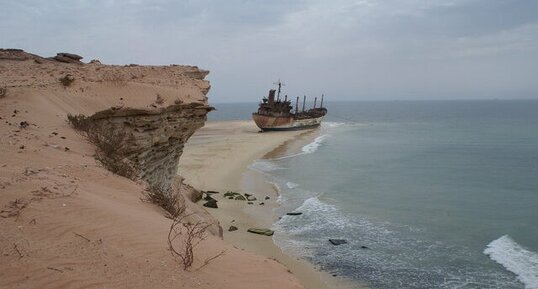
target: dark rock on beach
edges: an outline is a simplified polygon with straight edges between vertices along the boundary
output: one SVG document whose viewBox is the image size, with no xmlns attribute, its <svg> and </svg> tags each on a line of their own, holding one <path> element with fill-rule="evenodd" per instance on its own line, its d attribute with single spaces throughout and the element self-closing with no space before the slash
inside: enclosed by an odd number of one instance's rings
<svg viewBox="0 0 538 289">
<path fill-rule="evenodd" d="M 232 225 L 232 226 L 229 227 L 228 231 L 231 231 L 229 232 L 234 231 L 238 230 L 238 228 L 237 227 Z"/>
<path fill-rule="evenodd" d="M 342 239 L 329 239 L 329 242 L 336 246 L 338 245 L 347 244 L 348 242 L 346 240 Z"/>
<path fill-rule="evenodd" d="M 217 201 L 218 200 L 212 199 L 209 200 L 205 203 L 202 205 L 205 207 L 214 208 L 218 208 Z"/>
<path fill-rule="evenodd" d="M 269 229 L 257 228 L 249 228 L 247 231 L 251 233 L 264 235 L 268 236 L 272 236 L 274 233 L 274 231 Z"/>
<path fill-rule="evenodd" d="M 285 215 L 287 215 L 294 216 L 301 215 L 304 213 L 300 212 L 290 212 Z"/>
</svg>

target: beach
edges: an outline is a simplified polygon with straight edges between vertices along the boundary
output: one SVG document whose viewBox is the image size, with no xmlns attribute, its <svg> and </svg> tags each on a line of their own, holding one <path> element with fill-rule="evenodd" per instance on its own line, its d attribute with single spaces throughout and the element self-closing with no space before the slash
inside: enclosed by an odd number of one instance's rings
<svg viewBox="0 0 538 289">
<path fill-rule="evenodd" d="M 274 213 L 274 208 L 278 205 L 278 188 L 273 184 L 267 181 L 262 173 L 248 167 L 257 160 L 263 158 L 272 158 L 291 153 L 319 136 L 319 130 L 288 131 L 259 133 L 254 123 L 250 121 L 216 121 L 207 122 L 205 126 L 195 133 L 185 146 L 184 153 L 180 159 L 178 173 L 184 177 L 186 183 L 202 190 L 209 190 L 221 192 L 212 196 L 218 200 L 218 209 L 207 208 L 209 212 L 219 221 L 224 230 L 224 241 L 236 247 L 260 255 L 275 259 L 287 267 L 299 280 L 304 287 L 312 289 L 334 288 L 334 284 L 338 283 L 338 288 L 358 288 L 356 284 L 334 277 L 327 273 L 316 270 L 313 265 L 305 261 L 283 253 L 270 237 L 248 233 L 247 229 L 252 227 L 263 228 L 270 228 L 279 218 Z M 226 191 L 233 191 L 252 194 L 258 199 L 250 204 L 245 201 L 228 200 L 222 196 Z M 228 229 L 232 225 L 239 229 L 229 233 Z"/>
</svg>

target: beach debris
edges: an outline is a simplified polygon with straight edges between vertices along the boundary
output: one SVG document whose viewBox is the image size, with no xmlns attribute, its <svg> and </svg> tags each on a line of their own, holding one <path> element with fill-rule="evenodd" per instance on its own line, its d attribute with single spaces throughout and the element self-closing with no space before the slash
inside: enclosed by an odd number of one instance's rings
<svg viewBox="0 0 538 289">
<path fill-rule="evenodd" d="M 252 205 L 253 203 L 254 202 L 249 202 L 246 204 Z"/>
<path fill-rule="evenodd" d="M 2 97 L 6 96 L 7 92 L 7 87 L 3 86 L 5 87 L 0 87 L 0 98 L 4 98 Z"/>
<path fill-rule="evenodd" d="M 247 195 L 247 200 L 250 201 L 256 201 L 257 199 L 257 198 L 251 195 L 249 195 L 248 197 Z"/>
<path fill-rule="evenodd" d="M 22 121 L 21 123 L 20 121 L 19 128 L 27 128 L 29 125 L 30 124 L 26 121 Z"/>
<path fill-rule="evenodd" d="M 228 199 L 233 200 L 235 198 L 231 196 L 232 197 L 228 197 Z"/>
<path fill-rule="evenodd" d="M 228 230 L 228 231 L 232 232 L 233 231 L 235 231 L 239 229 L 235 226 L 231 225 Z"/>
<path fill-rule="evenodd" d="M 362 244 L 361 249 L 370 249 L 370 248 L 364 245 L 363 246 Z"/>
<path fill-rule="evenodd" d="M 207 201 L 207 202 L 202 205 L 205 207 L 214 208 L 218 208 L 217 201 L 217 200 L 211 198 L 211 199 Z"/>
<path fill-rule="evenodd" d="M 246 231 L 248 232 L 256 234 L 264 235 L 268 236 L 272 236 L 274 233 L 274 231 L 269 229 L 261 228 L 250 228 Z"/>
<path fill-rule="evenodd" d="M 245 197 L 249 198 L 247 197 L 252 196 L 252 194 L 245 193 L 245 195 L 244 193 Z"/>
<path fill-rule="evenodd" d="M 264 202 L 260 202 L 259 205 L 265 205 L 265 203 Z"/>
<path fill-rule="evenodd" d="M 347 244 L 348 243 L 347 240 L 341 239 L 329 239 L 329 242 L 336 246 L 344 244 Z"/>
<path fill-rule="evenodd" d="M 214 191 L 208 190 L 210 191 L 206 191 L 205 193 L 210 195 L 215 194 L 219 194 L 219 192 L 218 191 Z"/>
<path fill-rule="evenodd" d="M 265 200 L 269 200 L 270 198 L 271 197 L 267 196 L 266 195 Z"/>
<path fill-rule="evenodd" d="M 300 212 L 289 212 L 285 214 L 287 215 L 294 216 L 301 215 L 304 213 Z"/>
</svg>

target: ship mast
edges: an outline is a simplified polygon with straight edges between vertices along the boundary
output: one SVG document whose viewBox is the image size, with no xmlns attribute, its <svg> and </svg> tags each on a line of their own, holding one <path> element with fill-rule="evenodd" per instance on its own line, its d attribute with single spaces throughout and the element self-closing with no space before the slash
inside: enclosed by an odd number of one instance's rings
<svg viewBox="0 0 538 289">
<path fill-rule="evenodd" d="M 280 99 L 281 87 L 281 86 L 285 86 L 285 84 L 280 81 L 280 79 L 276 82 L 273 83 L 278 85 L 277 98 L 278 99 Z"/>
</svg>

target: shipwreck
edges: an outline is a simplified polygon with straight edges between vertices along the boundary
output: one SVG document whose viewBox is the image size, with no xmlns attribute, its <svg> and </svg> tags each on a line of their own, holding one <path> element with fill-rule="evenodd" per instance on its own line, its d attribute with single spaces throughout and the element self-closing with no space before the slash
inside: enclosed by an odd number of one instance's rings
<svg viewBox="0 0 538 289">
<path fill-rule="evenodd" d="M 299 97 L 296 98 L 295 108 L 292 105 L 286 94 L 283 100 L 280 97 L 282 83 L 278 80 L 278 91 L 274 89 L 269 90 L 268 96 L 263 98 L 259 106 L 258 111 L 252 114 L 253 119 L 257 126 L 263 131 L 294 130 L 314 128 L 319 126 L 323 118 L 327 113 L 327 109 L 323 105 L 323 101 L 324 95 L 322 95 L 319 107 L 317 107 L 317 96 L 314 100 L 313 108 L 306 110 L 306 96 L 303 97 L 302 109 L 299 111 Z"/>
</svg>

